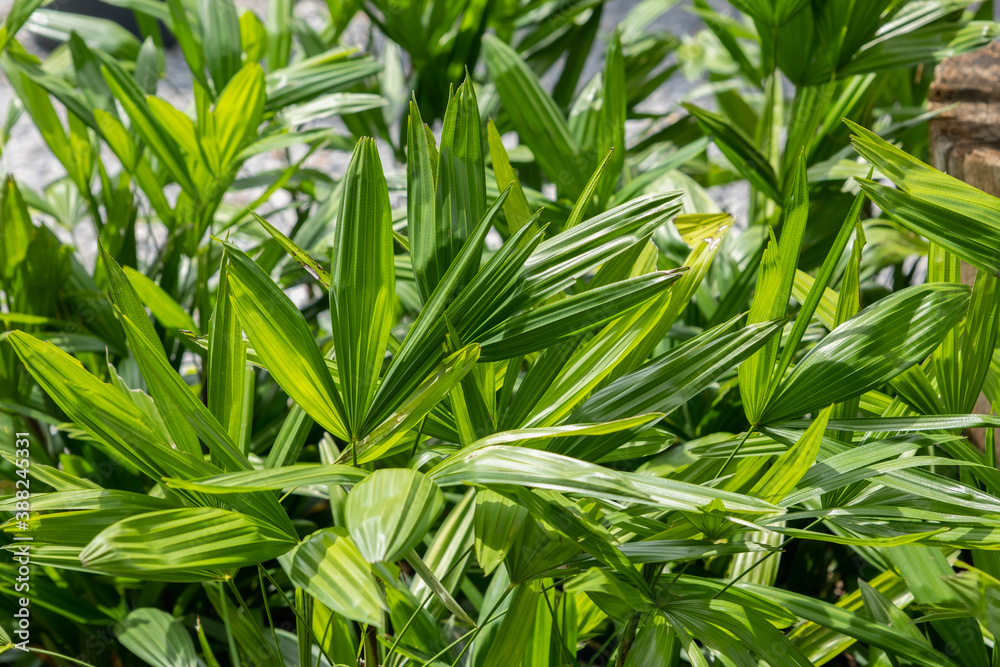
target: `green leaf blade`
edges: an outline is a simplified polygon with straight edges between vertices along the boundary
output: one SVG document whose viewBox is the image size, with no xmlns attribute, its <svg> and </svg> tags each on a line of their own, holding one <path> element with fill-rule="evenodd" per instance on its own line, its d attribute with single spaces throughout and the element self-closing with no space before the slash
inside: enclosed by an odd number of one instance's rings
<svg viewBox="0 0 1000 667">
<path fill-rule="evenodd" d="M 255 262 L 234 246 L 226 245 L 230 261 L 228 277 L 235 309 L 241 323 L 256 351 L 260 355 L 280 386 L 314 419 L 338 438 L 349 440 L 344 407 L 329 371 L 304 318 L 286 294 L 279 289 Z"/>
<path fill-rule="evenodd" d="M 939 283 L 907 288 L 886 297 L 835 329 L 810 351 L 783 382 L 761 421 L 771 422 L 798 416 L 815 409 L 856 396 L 889 380 L 925 358 L 966 313 L 969 300 L 969 289 L 961 285 Z"/>
<path fill-rule="evenodd" d="M 395 288 L 391 215 L 388 193 L 375 140 L 363 138 L 357 146 L 347 172 L 332 252 L 330 306 L 333 319 L 333 336 L 341 382 L 347 424 L 353 440 L 360 436 L 368 410 L 374 397 L 392 324 Z"/>
<path fill-rule="evenodd" d="M 345 508 L 345 517 L 348 530 L 361 555 L 370 563 L 393 562 L 401 558 L 419 543 L 439 514 L 443 506 L 443 497 L 439 489 L 421 473 L 410 469 L 396 468 L 378 470 L 356 485 L 348 496 Z"/>
</svg>

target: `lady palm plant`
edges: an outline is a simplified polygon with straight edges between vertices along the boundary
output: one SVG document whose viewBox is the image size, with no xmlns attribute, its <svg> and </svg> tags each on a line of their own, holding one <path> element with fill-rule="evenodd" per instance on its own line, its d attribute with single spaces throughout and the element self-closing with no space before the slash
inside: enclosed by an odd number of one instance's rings
<svg viewBox="0 0 1000 667">
<path fill-rule="evenodd" d="M 610 41 L 603 69 L 575 98 L 549 94 L 507 35 L 483 40 L 490 89 L 467 81 L 448 96 L 437 135 L 424 122 L 440 112 L 411 102 L 407 118 L 405 184 L 385 175 L 375 141 L 358 140 L 344 179 L 317 194 L 292 163 L 271 182 L 311 201 L 287 234 L 273 216 L 227 211 L 222 198 L 252 147 L 335 140 L 291 131 L 314 110 L 336 106 L 325 94 L 371 64 L 339 52 L 292 62 L 279 20 L 263 50 L 253 18 L 239 18 L 239 47 L 230 38 L 235 9 L 168 3 L 168 12 L 142 4 L 177 33 L 198 90 L 190 116 L 140 92 L 144 80 L 96 44 L 69 37 L 73 74 L 39 67 L 10 41 L 30 9 L 19 3 L 1 33 L 20 94 L 85 201 L 91 185 L 101 248 L 93 277 L 30 210 L 46 212 L 44 198 L 8 182 L 2 200 L 4 319 L 20 327 L 3 335 L 5 428 L 32 433 L 31 513 L 19 517 L 16 495 L 0 504 L 15 515 L 5 532 L 32 535 L 32 656 L 7 646 L 5 658 L 91 665 L 671 665 L 816 665 L 838 660 L 879 665 L 987 666 L 996 660 L 993 604 L 1000 579 L 995 441 L 983 452 L 969 446 L 960 429 L 998 425 L 995 417 L 968 414 L 981 391 L 1000 401 L 997 200 L 941 174 L 856 124 L 845 126 L 866 166 L 853 205 L 837 207 L 809 150 L 765 154 L 780 188 L 741 172 L 770 201 L 742 232 L 725 213 L 693 213 L 691 203 L 708 201 L 696 180 L 703 138 L 674 153 L 694 121 L 626 143 L 625 123 L 644 84 L 622 85 L 641 61 L 643 23 L 671 3 L 642 3 Z M 868 290 L 866 198 L 888 213 L 895 232 L 929 238 L 927 283 Z M 172 232 L 167 258 L 140 273 L 134 252 L 135 185 L 150 199 L 171 183 L 182 193 L 154 213 Z M 756 25 L 736 38 L 783 33 L 817 4 L 740 3 Z M 17 608 L 14 571 L 6 561 L 0 583 L 5 614 Z M 913 8 L 892 2 L 877 11 L 879 24 L 897 25 Z M 50 93 L 68 107 L 68 129 L 47 124 Z M 114 183 L 96 150 L 100 137 L 124 167 Z M 760 81 L 788 62 L 761 46 Z M 89 141 L 88 163 L 66 149 L 57 132 Z M 690 109 L 723 147 L 728 136 L 706 112 Z M 960 259 L 980 269 L 972 289 L 958 281 Z M 811 144 L 826 141 L 826 123 L 801 129 Z M 811 261 L 805 251 L 811 233 L 830 239 Z M 879 46 L 866 33 L 846 63 Z M 405 210 L 393 208 L 390 190 L 406 190 Z M 109 103 L 82 119 L 98 91 Z M 500 141 L 514 129 L 527 150 Z M 87 325 L 83 336 L 64 333 L 70 321 Z M 556 185 L 556 202 L 540 194 L 544 183 Z M 482 121 L 486 96 L 497 123 Z M 762 87 L 777 105 L 780 88 Z"/>
<path fill-rule="evenodd" d="M 856 223 L 861 201 L 847 214 L 836 247 L 815 277 L 796 272 L 796 261 L 808 215 L 807 173 L 800 165 L 777 238 L 765 252 L 751 313 L 693 335 L 658 354 L 656 349 L 703 281 L 729 220 L 719 215 L 680 215 L 679 193 L 646 196 L 585 219 L 593 182 L 561 227 L 529 214 L 515 181 L 487 205 L 479 112 L 472 87 L 465 83 L 450 102 L 440 144 L 411 109 L 407 237 L 394 235 L 388 192 L 375 144 L 361 139 L 345 176 L 329 262 L 315 260 L 262 218 L 258 222 L 328 291 L 332 335 L 317 339 L 300 310 L 251 256 L 223 240 L 221 280 L 206 336 L 191 341 L 204 354 L 205 405 L 171 366 L 131 276 L 103 249 L 108 295 L 147 390 L 129 387 L 110 363 L 95 376 L 57 347 L 17 330 L 5 338 L 57 408 L 49 418 L 112 462 L 128 488 L 105 486 L 48 465 L 33 465 L 34 477 L 53 491 L 36 496 L 27 527 L 34 539 L 32 558 L 55 577 L 35 598 L 49 652 L 73 651 L 70 634 L 118 622 L 117 641 L 150 664 L 192 664 L 226 659 L 252 664 L 569 664 L 604 654 L 625 666 L 721 660 L 814 665 L 858 640 L 894 659 L 929 665 L 974 664 L 987 650 L 975 620 L 964 608 L 931 620 L 930 638 L 908 625 L 879 622 L 905 617 L 898 604 L 958 605 L 962 588 L 921 586 L 922 577 L 950 571 L 949 553 L 995 549 L 993 468 L 950 431 L 995 420 L 919 408 L 909 386 L 943 391 L 939 379 L 959 365 L 962 393 L 973 392 L 995 341 L 996 291 L 940 282 L 904 289 L 857 312 L 857 295 L 826 287 Z M 907 175 L 900 221 L 992 273 L 1000 267 L 984 253 L 994 200 L 933 171 L 858 128 L 857 147 L 883 170 Z M 852 547 L 878 573 L 838 605 L 773 587 L 754 576 L 793 539 Z M 718 383 L 738 383 L 749 430 L 688 443 L 682 466 L 659 456 L 636 470 L 633 461 L 675 449 L 666 417 Z M 142 580 L 176 588 L 176 610 L 108 608 L 84 597 L 65 607 L 62 600 L 97 575 L 129 589 Z M 293 401 L 278 435 L 259 458 L 249 451 L 254 374 L 266 372 Z M 650 235 L 668 223 L 692 249 L 684 270 L 658 271 Z M 393 295 L 408 282 L 422 305 L 404 336 L 394 335 Z M 975 234 L 936 231 L 917 212 L 937 204 Z M 507 238 L 491 252 L 485 238 L 504 210 Z M 960 481 L 939 474 L 933 467 L 959 463 L 970 472 Z M 792 322 L 779 307 L 791 297 L 802 304 Z M 315 447 L 304 448 L 315 423 L 325 434 Z M 931 363 L 952 338 L 959 353 Z M 814 317 L 831 332 L 807 336 Z M 987 587 L 990 559 L 974 570 Z M 710 576 L 723 563 L 747 568 Z M 912 455 L 925 447 L 953 456 Z"/>
</svg>

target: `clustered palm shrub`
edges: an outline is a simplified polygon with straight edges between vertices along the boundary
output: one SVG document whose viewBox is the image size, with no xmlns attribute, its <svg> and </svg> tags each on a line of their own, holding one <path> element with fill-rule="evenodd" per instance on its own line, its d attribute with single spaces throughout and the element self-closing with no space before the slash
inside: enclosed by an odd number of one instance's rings
<svg viewBox="0 0 1000 667">
<path fill-rule="evenodd" d="M 6 535 L 31 535 L 31 643 L 27 654 L 8 643 L 0 660 L 26 665 L 386 665 L 498 667 L 576 665 L 843 665 L 981 667 L 1000 664 L 996 608 L 1000 585 L 1000 483 L 992 416 L 971 414 L 980 393 L 999 403 L 1000 201 L 923 164 L 928 64 L 986 43 L 998 30 L 962 0 L 734 0 L 735 16 L 693 0 L 707 29 L 684 40 L 651 26 L 675 1 L 640 2 L 607 38 L 601 71 L 582 82 L 583 62 L 597 42 L 602 2 L 330 2 L 326 28 L 310 27 L 279 0 L 261 18 L 224 1 L 115 0 L 138 14 L 144 42 L 98 19 L 70 18 L 18 0 L 0 30 L 0 65 L 17 93 L 2 130 L 32 121 L 67 173 L 40 193 L 8 178 L 0 196 L 0 283 L 6 332 L 0 340 L 0 432 L 31 434 L 31 513 L 17 514 L 15 455 L 4 445 Z M 681 72 L 701 72 L 714 110 L 685 103 L 683 114 L 664 117 L 642 110 L 652 92 Z M 194 82 L 190 106 L 180 110 L 157 96 L 164 28 L 175 35 Z M 746 180 L 749 208 L 739 225 L 715 203 L 711 187 Z M 15 562 L 0 564 L 0 633 L 19 606 Z M 25 24 L 65 42 L 42 63 L 15 37 Z M 356 13 L 365 13 L 374 35 L 369 56 L 339 44 Z M 307 165 L 317 151 L 354 149 L 342 178 Z M 97 236 L 97 261 L 63 241 L 82 227 Z M 247 175 L 246 160 L 277 152 L 282 164 Z M 988 427 L 984 451 L 970 443 L 963 429 Z M 972 287 L 961 282 L 962 261 L 979 269 Z"/>
</svg>

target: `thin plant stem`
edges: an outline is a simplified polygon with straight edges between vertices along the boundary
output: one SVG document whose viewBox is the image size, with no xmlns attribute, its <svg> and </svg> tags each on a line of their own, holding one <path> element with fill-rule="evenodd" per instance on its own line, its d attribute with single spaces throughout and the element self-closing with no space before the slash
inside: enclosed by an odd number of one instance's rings
<svg viewBox="0 0 1000 667">
<path fill-rule="evenodd" d="M 427 419 L 427 414 L 421 420 L 416 437 L 414 441 L 413 447 L 411 451 L 410 459 L 413 459 L 416 454 L 419 443 L 424 431 L 425 424 Z"/>
<path fill-rule="evenodd" d="M 386 662 L 396 649 L 400 641 L 409 628 L 419 612 L 434 596 L 433 590 L 422 600 L 406 623 L 403 628 L 397 635 L 385 657 Z M 463 561 L 468 554 L 474 547 L 471 546 L 457 558 L 445 573 L 442 578 L 446 578 L 454 569 L 457 565 Z"/>
<path fill-rule="evenodd" d="M 291 603 L 281 588 L 266 569 L 263 569 L 264 574 L 276 589 L 281 596 L 287 607 L 291 609 L 296 618 L 298 623 L 303 623 L 310 635 L 314 643 L 319 647 L 321 652 L 332 666 L 336 663 L 324 649 L 323 645 L 316 642 L 316 638 L 309 624 L 306 624 L 306 622 L 295 605 Z"/>
<path fill-rule="evenodd" d="M 718 474 L 717 477 L 722 477 L 727 467 L 757 427 L 757 424 L 751 426 L 743 436 L 737 446 L 728 456 Z"/>
<path fill-rule="evenodd" d="M 570 664 L 575 660 L 575 657 L 569 653 L 569 650 L 566 644 L 561 631 L 559 622 L 554 609 L 550 603 L 548 598 L 547 591 L 543 590 L 542 595 L 552 619 L 558 642 L 562 650 L 566 655 Z"/>
<path fill-rule="evenodd" d="M 232 578 L 228 577 L 226 581 L 230 589 L 237 600 L 241 608 L 248 619 L 252 619 L 253 617 L 241 594 L 239 592 Z M 277 652 L 278 648 L 276 643 L 273 647 L 267 643 L 265 637 L 257 624 L 253 624 L 262 642 L 265 646 L 269 654 L 272 654 L 280 663 L 280 656 Z"/>
<path fill-rule="evenodd" d="M 94 667 L 93 665 L 60 653 L 33 647 L 29 647 L 28 652 L 55 657 L 62 659 L 83 667 Z M 14 644 L 9 644 L 6 646 L 11 646 Z"/>
<path fill-rule="evenodd" d="M 782 548 L 795 538 L 793 537 L 787 537 L 777 546 L 775 550 L 769 553 L 759 560 L 755 562 L 716 593 L 712 599 L 716 599 L 753 570 L 773 556 L 779 553 Z M 809 530 L 822 520 L 821 516 L 807 526 L 804 530 Z"/>
<path fill-rule="evenodd" d="M 494 615 L 499 607 L 506 598 L 514 589 L 514 585 L 509 585 L 504 592 L 491 609 L 484 621 L 473 630 L 473 636 L 452 663 L 452 667 L 456 667 L 467 649 L 471 646 L 481 629 L 494 620 Z M 501 615 L 506 614 L 505 610 Z"/>
<path fill-rule="evenodd" d="M 229 619 L 229 604 L 225 597 L 223 588 L 221 582 L 217 582 L 219 595 L 222 603 L 222 620 L 226 631 L 227 643 L 230 655 L 230 663 L 235 667 L 240 667 L 241 664 L 238 649 Z"/>
<path fill-rule="evenodd" d="M 594 667 L 596 660 L 602 656 L 610 643 L 614 640 L 616 634 L 612 633 L 605 642 L 601 645 L 599 649 L 588 663 L 587 667 Z"/>
<path fill-rule="evenodd" d="M 258 563 L 258 575 L 261 588 L 261 593 L 269 625 L 271 629 L 272 637 L 274 641 L 275 647 L 279 646 L 278 641 L 268 600 L 267 599 L 266 587 L 264 581 L 262 571 L 262 566 Z"/>
</svg>

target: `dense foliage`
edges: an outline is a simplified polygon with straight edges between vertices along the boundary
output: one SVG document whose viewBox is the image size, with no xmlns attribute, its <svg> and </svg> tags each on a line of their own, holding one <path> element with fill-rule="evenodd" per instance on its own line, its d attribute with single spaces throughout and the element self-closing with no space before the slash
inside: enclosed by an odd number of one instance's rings
<svg viewBox="0 0 1000 667">
<path fill-rule="evenodd" d="M 840 665 L 982 667 L 999 664 L 1000 488 L 993 415 L 971 414 L 981 394 L 1000 408 L 1000 201 L 927 166 L 926 96 L 934 62 L 984 45 L 1000 32 L 986 4 L 960 0 L 732 0 L 733 12 L 692 0 L 706 28 L 691 38 L 655 28 L 677 0 L 642 0 L 608 36 L 600 33 L 603 3 L 577 0 L 329 2 L 322 29 L 295 16 L 291 0 L 271 0 L 265 17 L 223 0 L 107 0 L 136 12 L 144 41 L 106 20 L 73 16 L 18 0 L 0 30 L 0 66 L 16 92 L 0 132 L 5 145 L 16 123 L 33 123 L 66 174 L 39 191 L 8 177 L 0 194 L 0 419 L 5 549 L 30 534 L 31 591 L 19 592 L 13 552 L 0 561 L 0 663 L 100 666 L 463 665 L 470 667 Z M 174 36 L 192 78 L 191 104 L 181 110 L 159 96 L 166 33 Z M 704 82 L 674 114 L 650 113 L 652 96 L 686 75 Z M 31 601 L 31 652 L 20 652 L 11 622 L 25 594 Z M 22 47 L 26 27 L 61 42 L 43 62 Z M 316 168 L 311 156 L 354 150 L 343 174 Z M 718 206 L 719 185 L 748 200 L 738 222 Z M 346 30 L 369 25 L 369 53 L 342 46 Z M 14 447 L 15 433 L 28 433 L 30 466 Z M 591 51 L 604 63 L 588 81 L 582 76 Z M 17 492 L 30 482 L 30 512 L 19 512 Z M 962 283 L 963 263 L 978 270 L 972 285 Z M 966 436 L 986 426 L 984 449 Z"/>
</svg>

